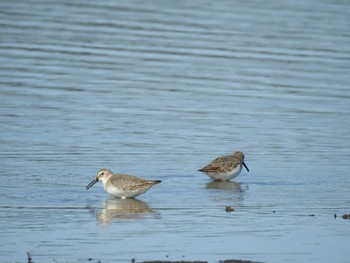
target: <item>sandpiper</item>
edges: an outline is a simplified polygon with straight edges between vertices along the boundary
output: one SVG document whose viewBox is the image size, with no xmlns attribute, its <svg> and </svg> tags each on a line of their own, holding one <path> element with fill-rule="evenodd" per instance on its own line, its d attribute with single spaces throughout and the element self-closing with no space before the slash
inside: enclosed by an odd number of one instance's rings
<svg viewBox="0 0 350 263">
<path fill-rule="evenodd" d="M 144 193 L 152 187 L 152 186 L 161 182 L 160 180 L 148 180 L 134 176 L 123 174 L 114 174 L 108 169 L 100 169 L 95 179 L 90 182 L 86 187 L 87 190 L 99 181 L 102 181 L 105 191 L 114 196 L 122 198 L 132 198 L 136 196 L 140 195 Z"/>
<path fill-rule="evenodd" d="M 217 181 L 227 181 L 239 175 L 242 169 L 242 165 L 246 168 L 249 173 L 249 170 L 244 161 L 244 155 L 242 152 L 238 151 L 234 153 L 235 154 L 219 157 L 215 159 L 206 166 L 199 170 L 200 171 L 206 173 L 208 176 Z"/>
</svg>

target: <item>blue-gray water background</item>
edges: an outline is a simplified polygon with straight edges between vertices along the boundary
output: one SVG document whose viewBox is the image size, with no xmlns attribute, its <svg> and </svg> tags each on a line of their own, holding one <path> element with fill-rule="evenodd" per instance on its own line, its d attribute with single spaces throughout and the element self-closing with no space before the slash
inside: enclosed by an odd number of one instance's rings
<svg viewBox="0 0 350 263">
<path fill-rule="evenodd" d="M 207 260 L 211 262 L 227 259 L 241 259 L 268 262 L 349 262 L 350 221 L 342 219 L 341 214 L 350 213 L 350 5 L 348 1 L 313 0 L 255 1 L 26 1 L 1 0 L 0 5 L 0 166 L 1 170 L 0 199 L 0 262 L 26 262 L 26 251 L 30 252 L 35 262 L 85 262 L 90 258 L 104 262 L 126 262 L 132 260 Z M 100 184 L 86 191 L 85 187 L 103 166 L 116 171 L 164 181 L 136 200 L 116 200 L 105 193 Z M 245 171 L 231 183 L 215 184 L 197 170 L 217 156 L 230 153 L 236 150 L 244 151 L 250 172 Z M 231 213 L 225 213 L 226 205 L 236 209 Z"/>
</svg>

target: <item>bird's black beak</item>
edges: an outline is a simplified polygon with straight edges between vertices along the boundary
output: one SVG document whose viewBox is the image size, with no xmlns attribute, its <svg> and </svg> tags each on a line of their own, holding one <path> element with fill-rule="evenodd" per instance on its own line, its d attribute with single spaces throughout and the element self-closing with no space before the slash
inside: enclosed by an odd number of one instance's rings
<svg viewBox="0 0 350 263">
<path fill-rule="evenodd" d="M 246 162 L 242 162 L 243 166 L 245 167 L 248 172 L 249 172 L 249 170 L 245 163 Z"/>
<path fill-rule="evenodd" d="M 93 180 L 85 187 L 86 189 L 87 190 L 93 186 L 94 184 L 98 182 L 98 179 L 96 178 Z"/>
</svg>

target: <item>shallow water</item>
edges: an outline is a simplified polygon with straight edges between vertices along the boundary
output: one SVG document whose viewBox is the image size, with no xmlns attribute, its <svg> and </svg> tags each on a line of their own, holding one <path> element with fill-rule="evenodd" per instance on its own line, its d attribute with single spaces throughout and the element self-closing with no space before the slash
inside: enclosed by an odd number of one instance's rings
<svg viewBox="0 0 350 263">
<path fill-rule="evenodd" d="M 72 2 L 0 1 L 0 136 L 1 172 L 0 199 L 0 262 L 26 262 L 26 251 L 30 252 L 35 262 L 85 262 L 90 258 L 104 262 L 127 262 L 131 260 L 207 260 L 211 262 L 227 259 L 240 259 L 267 262 L 348 262 L 349 220 L 342 220 L 341 215 L 350 212 L 350 178 L 348 174 L 350 159 L 350 73 L 350 8 L 346 1 L 309 1 L 304 2 L 286 1 L 221 2 L 191 1 L 132 1 Z M 87 191 L 85 187 L 103 166 L 115 171 L 164 181 L 135 200 L 117 200 L 105 193 L 99 184 Z M 217 156 L 230 153 L 236 150 L 244 151 L 250 172 L 245 171 L 232 182 L 215 183 L 197 170 Z M 230 214 L 225 211 L 226 205 L 235 208 Z"/>
</svg>

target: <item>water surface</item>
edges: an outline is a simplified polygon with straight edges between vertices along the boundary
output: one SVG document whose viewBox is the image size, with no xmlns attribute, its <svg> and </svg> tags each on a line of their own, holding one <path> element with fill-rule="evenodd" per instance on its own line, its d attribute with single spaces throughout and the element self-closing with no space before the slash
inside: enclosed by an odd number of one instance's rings
<svg viewBox="0 0 350 263">
<path fill-rule="evenodd" d="M 0 198 L 0 262 L 26 262 L 26 251 L 30 252 L 35 262 L 85 262 L 90 258 L 104 262 L 130 262 L 131 258 L 138 260 L 207 260 L 211 262 L 227 259 L 240 259 L 264 262 L 348 262 L 349 220 L 344 220 L 339 216 L 350 212 L 349 188 L 350 148 L 350 73 L 349 4 L 345 1 L 223 1 L 219 2 L 201 1 L 97 1 L 0 1 L 0 160 L 1 175 Z M 99 184 L 87 191 L 85 187 L 103 166 L 115 171 L 163 181 L 136 200 L 117 200 L 105 193 Z M 215 183 L 197 170 L 219 155 L 231 153 L 236 150 L 244 151 L 250 172 L 243 171 L 233 182 Z M 230 214 L 225 211 L 226 205 L 235 208 Z"/>
</svg>

